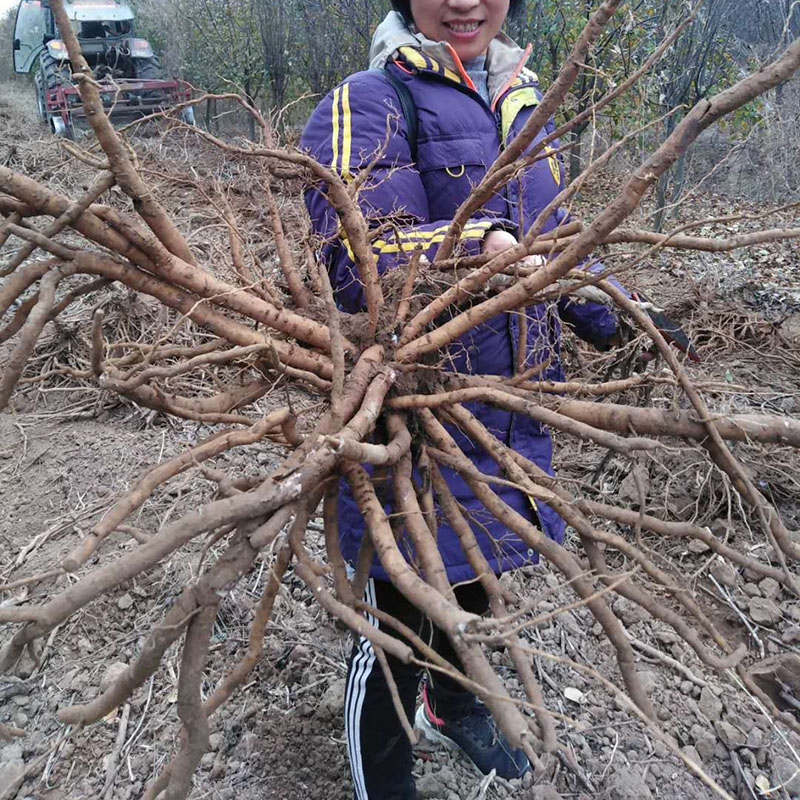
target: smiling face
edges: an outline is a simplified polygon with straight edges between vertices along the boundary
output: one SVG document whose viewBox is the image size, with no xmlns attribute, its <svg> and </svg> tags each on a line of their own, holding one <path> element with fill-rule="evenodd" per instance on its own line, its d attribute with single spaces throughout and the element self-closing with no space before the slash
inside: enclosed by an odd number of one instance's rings
<svg viewBox="0 0 800 800">
<path fill-rule="evenodd" d="M 509 9 L 509 0 L 410 0 L 411 13 L 417 29 L 428 38 L 435 41 L 444 41 L 451 44 L 462 61 L 474 58 L 485 53 L 491 41 L 501 29 Z"/>
</svg>

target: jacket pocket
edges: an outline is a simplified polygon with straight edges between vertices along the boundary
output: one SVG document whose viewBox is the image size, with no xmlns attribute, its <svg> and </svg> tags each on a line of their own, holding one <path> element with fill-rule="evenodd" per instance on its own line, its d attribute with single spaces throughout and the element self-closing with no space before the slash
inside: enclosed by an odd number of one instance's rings
<svg viewBox="0 0 800 800">
<path fill-rule="evenodd" d="M 486 171 L 483 147 L 480 138 L 450 138 L 419 140 L 417 166 L 428 198 L 431 220 L 452 218 L 457 208 L 469 194 L 474 186 L 482 179 Z"/>
</svg>

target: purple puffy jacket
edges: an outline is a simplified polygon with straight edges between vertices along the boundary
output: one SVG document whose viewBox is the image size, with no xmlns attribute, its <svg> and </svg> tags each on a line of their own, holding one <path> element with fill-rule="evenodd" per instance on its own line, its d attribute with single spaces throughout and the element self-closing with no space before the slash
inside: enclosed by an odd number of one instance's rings
<svg viewBox="0 0 800 800">
<path fill-rule="evenodd" d="M 489 88 L 500 83 L 490 108 L 470 86 L 470 81 L 453 60 L 448 64 L 440 44 L 435 47 L 407 45 L 393 51 L 385 66 L 408 87 L 418 115 L 417 159 L 413 163 L 398 94 L 382 72 L 375 69 L 354 74 L 324 98 L 313 113 L 302 136 L 301 146 L 347 179 L 370 163 L 381 146 L 384 150 L 359 196 L 361 208 L 375 227 L 390 214 L 407 221 L 396 236 L 388 230 L 373 243 L 379 269 L 382 273 L 404 261 L 419 242 L 431 260 L 458 206 L 482 178 L 504 144 L 519 131 L 540 99 L 535 75 L 522 67 L 523 52 L 516 47 L 518 68 L 507 73 L 504 83 L 490 72 Z M 470 255 L 479 253 L 485 233 L 494 226 L 516 231 L 529 224 L 562 187 L 561 167 L 555 155 L 537 162 L 495 195 L 464 229 L 459 252 Z M 560 359 L 560 318 L 572 326 L 580 336 L 602 347 L 616 331 L 616 319 L 604 305 L 561 303 L 557 306 L 533 305 L 523 310 L 528 318 L 525 368 L 548 361 L 542 380 L 564 380 Z M 446 355 L 452 370 L 471 374 L 513 375 L 518 343 L 518 313 L 497 315 L 451 344 Z M 320 191 L 310 188 L 305 199 L 315 231 L 326 241 L 320 255 L 327 264 L 339 306 L 347 312 L 363 311 L 365 297 L 346 243 L 337 237 L 338 218 Z M 471 521 L 484 555 L 496 573 L 536 561 L 538 555 L 488 513 L 454 471 L 442 466 L 442 472 Z M 548 432 L 532 419 L 477 402 L 466 405 L 498 438 L 551 474 L 552 441 Z M 549 506 L 537 501 L 535 505 L 521 492 L 505 487 L 491 487 L 516 511 L 528 517 L 553 540 L 562 541 L 565 523 Z M 344 558 L 354 563 L 364 531 L 364 521 L 347 486 L 343 484 L 339 505 L 339 530 Z M 439 514 L 438 545 L 452 583 L 475 577 L 456 535 Z M 449 429 L 465 453 L 480 471 L 497 476 L 500 471 L 491 457 L 457 430 Z M 544 226 L 549 231 L 567 216 L 560 209 Z M 386 574 L 375 560 L 371 576 L 386 579 Z M 508 61 L 509 43 L 503 36 L 501 55 Z M 539 137 L 553 131 L 551 122 Z"/>
</svg>

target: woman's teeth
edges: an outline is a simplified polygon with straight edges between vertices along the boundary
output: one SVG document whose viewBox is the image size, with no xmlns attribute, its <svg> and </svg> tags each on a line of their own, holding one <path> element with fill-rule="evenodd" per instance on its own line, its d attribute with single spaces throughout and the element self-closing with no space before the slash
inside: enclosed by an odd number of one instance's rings
<svg viewBox="0 0 800 800">
<path fill-rule="evenodd" d="M 455 32 L 460 33 L 469 33 L 475 31 L 479 26 L 481 22 L 458 23 L 450 22 L 446 23 L 449 28 Z"/>
</svg>

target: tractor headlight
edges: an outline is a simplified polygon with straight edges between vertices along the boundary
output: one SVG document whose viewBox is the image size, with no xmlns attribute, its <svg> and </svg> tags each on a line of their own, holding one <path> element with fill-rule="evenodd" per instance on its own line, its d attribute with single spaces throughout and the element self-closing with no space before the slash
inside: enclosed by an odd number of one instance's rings
<svg viewBox="0 0 800 800">
<path fill-rule="evenodd" d="M 47 42 L 47 48 L 50 55 L 57 60 L 66 60 L 69 56 L 65 45 L 63 41 L 58 39 L 53 39 Z"/>
<path fill-rule="evenodd" d="M 130 56 L 134 58 L 149 58 L 154 56 L 154 51 L 147 40 L 138 38 L 128 39 L 128 47 L 130 52 Z"/>
</svg>

